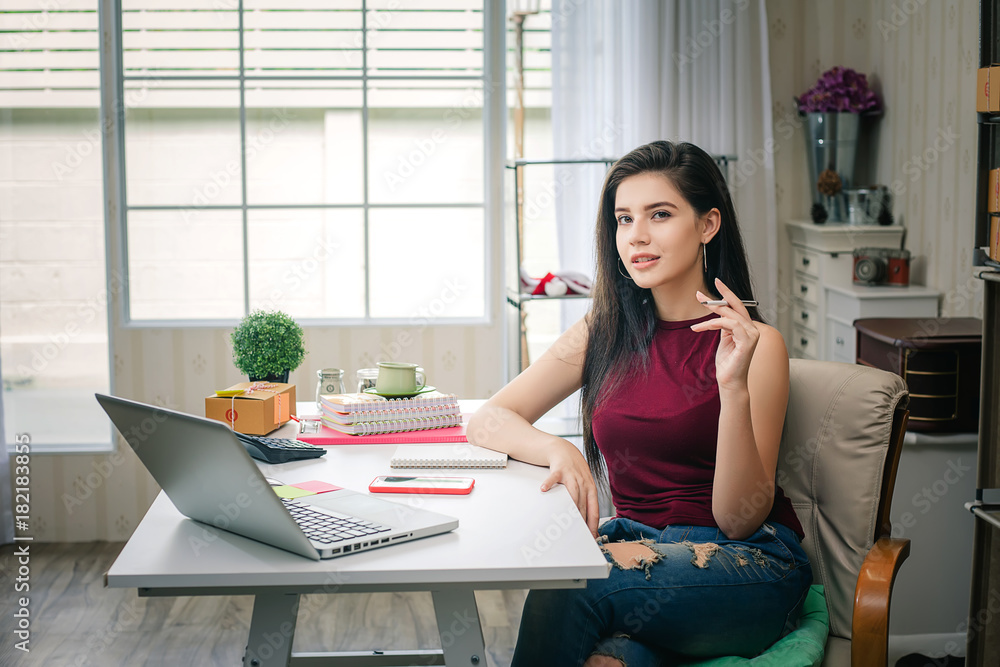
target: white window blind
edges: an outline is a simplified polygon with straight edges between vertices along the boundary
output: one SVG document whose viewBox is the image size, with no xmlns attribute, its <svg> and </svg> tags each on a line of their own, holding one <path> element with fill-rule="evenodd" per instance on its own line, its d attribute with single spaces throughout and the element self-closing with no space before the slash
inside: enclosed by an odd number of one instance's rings
<svg viewBox="0 0 1000 667">
<path fill-rule="evenodd" d="M 262 1 L 216 4 L 124 0 L 122 19 L 125 104 L 125 178 L 131 319 L 175 323 L 234 319 L 256 307 L 278 307 L 300 320 L 333 323 L 411 320 L 454 283 L 463 287 L 435 317 L 453 322 L 482 319 L 486 312 L 485 280 L 488 263 L 485 246 L 483 122 L 484 74 L 482 2 L 370 2 Z"/>
</svg>

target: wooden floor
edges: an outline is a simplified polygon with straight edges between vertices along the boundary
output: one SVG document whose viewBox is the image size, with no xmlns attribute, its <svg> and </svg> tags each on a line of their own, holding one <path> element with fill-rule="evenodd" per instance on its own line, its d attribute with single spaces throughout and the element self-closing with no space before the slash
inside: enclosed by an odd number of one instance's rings
<svg viewBox="0 0 1000 667">
<path fill-rule="evenodd" d="M 42 665 L 49 666 L 190 665 L 195 666 L 240 665 L 251 617 L 252 596 L 161 598 L 139 598 L 134 590 L 104 588 L 103 576 L 125 544 L 121 543 L 31 544 L 29 593 L 15 592 L 18 569 L 13 546 L 0 547 L 0 662 L 1 666 Z M 367 650 L 375 647 L 389 650 L 441 648 L 430 593 L 377 593 L 302 596 L 293 651 Z M 477 591 L 476 596 L 487 649 L 487 666 L 500 667 L 509 666 L 525 591 Z M 15 649 L 15 599 L 23 595 L 30 596 L 30 654 Z"/>
</svg>

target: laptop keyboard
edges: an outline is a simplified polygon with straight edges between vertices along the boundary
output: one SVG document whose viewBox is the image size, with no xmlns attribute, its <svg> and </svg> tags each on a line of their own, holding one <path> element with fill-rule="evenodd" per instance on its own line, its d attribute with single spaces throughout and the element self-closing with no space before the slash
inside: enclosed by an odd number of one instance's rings
<svg viewBox="0 0 1000 667">
<path fill-rule="evenodd" d="M 310 540 L 322 543 L 336 543 L 354 538 L 358 538 L 388 532 L 390 528 L 375 522 L 360 519 L 340 518 L 317 510 L 308 505 L 299 503 L 292 499 L 282 499 L 283 503 L 305 534 Z"/>
</svg>

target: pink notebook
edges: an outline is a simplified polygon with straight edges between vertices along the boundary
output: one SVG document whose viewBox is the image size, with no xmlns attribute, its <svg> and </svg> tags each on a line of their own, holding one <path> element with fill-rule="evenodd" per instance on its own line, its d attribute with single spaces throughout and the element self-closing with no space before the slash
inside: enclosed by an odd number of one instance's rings
<svg viewBox="0 0 1000 667">
<path fill-rule="evenodd" d="M 467 442 L 466 431 L 466 423 L 459 426 L 442 428 L 369 435 L 347 435 L 325 426 L 321 427 L 320 432 L 313 434 L 298 434 L 297 439 L 301 441 L 316 445 L 344 445 L 377 444 L 436 443 L 454 443 Z"/>
</svg>

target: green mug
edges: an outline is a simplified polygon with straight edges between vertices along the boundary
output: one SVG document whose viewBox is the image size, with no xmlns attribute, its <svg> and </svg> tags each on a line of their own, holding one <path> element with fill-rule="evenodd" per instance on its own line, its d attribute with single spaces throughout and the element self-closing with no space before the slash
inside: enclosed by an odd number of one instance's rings
<svg viewBox="0 0 1000 667">
<path fill-rule="evenodd" d="M 396 395 L 411 394 L 421 391 L 426 385 L 426 378 L 422 368 L 414 363 L 392 362 L 378 362 L 378 376 L 376 382 L 376 392 L 380 394 Z"/>
</svg>

